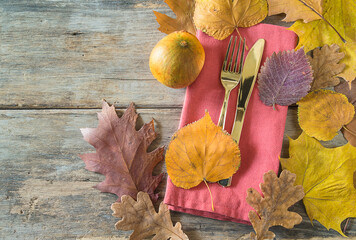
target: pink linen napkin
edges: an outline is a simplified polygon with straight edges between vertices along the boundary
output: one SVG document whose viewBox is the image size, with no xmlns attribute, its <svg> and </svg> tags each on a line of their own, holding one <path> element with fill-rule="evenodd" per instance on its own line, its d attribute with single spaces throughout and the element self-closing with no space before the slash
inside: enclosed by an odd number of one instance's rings
<svg viewBox="0 0 356 240">
<path fill-rule="evenodd" d="M 188 190 L 176 187 L 172 183 L 168 178 L 164 202 L 169 205 L 171 210 L 222 220 L 225 220 L 249 224 L 248 213 L 252 208 L 246 203 L 247 189 L 251 187 L 259 190 L 259 185 L 263 180 L 263 174 L 270 170 L 278 172 L 279 164 L 279 156 L 281 151 L 287 111 L 288 107 L 276 106 L 276 111 L 271 107 L 266 106 L 259 100 L 257 84 L 256 83 L 246 113 L 245 120 L 239 145 L 241 154 L 241 163 L 240 167 L 233 177 L 231 187 L 224 188 L 216 183 L 209 184 L 213 196 L 215 212 L 212 211 L 210 196 L 207 188 L 204 183 Z M 197 35 L 205 50 L 206 57 L 203 69 L 196 81 L 187 88 L 180 124 L 180 128 L 205 116 L 204 115 L 206 109 L 211 116 L 213 121 L 217 124 L 224 96 L 224 89 L 220 82 L 220 71 L 230 37 L 222 41 L 217 40 L 199 31 Z M 261 64 L 274 52 L 293 49 L 297 41 L 297 35 L 283 27 L 265 24 L 259 24 L 252 27 L 238 29 L 241 35 L 246 38 L 246 42 L 249 49 L 260 38 L 264 38 L 266 42 Z M 237 89 L 235 89 L 230 96 L 225 130 L 231 132 L 236 105 Z M 234 35 L 238 35 L 235 30 Z"/>
</svg>

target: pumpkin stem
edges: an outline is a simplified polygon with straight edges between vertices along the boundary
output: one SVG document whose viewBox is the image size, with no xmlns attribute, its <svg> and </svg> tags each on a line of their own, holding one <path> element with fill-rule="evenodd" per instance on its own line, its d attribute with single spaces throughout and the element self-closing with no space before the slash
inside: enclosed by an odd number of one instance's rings
<svg viewBox="0 0 356 240">
<path fill-rule="evenodd" d="M 207 187 L 210 194 L 212 207 L 212 211 L 214 211 L 213 199 L 211 191 L 208 185 L 208 184 L 204 178 L 203 180 Z"/>
<path fill-rule="evenodd" d="M 186 47 L 188 45 L 186 41 L 184 40 L 183 39 L 180 43 L 180 44 L 182 47 Z"/>
</svg>

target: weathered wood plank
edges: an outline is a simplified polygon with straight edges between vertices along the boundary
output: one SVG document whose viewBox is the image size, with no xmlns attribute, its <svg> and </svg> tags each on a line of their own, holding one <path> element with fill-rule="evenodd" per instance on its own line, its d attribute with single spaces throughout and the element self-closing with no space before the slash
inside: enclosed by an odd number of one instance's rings
<svg viewBox="0 0 356 240">
<path fill-rule="evenodd" d="M 172 107 L 178 107 L 182 106 L 184 91 L 169 89 L 158 83 L 150 73 L 148 62 L 150 52 L 155 44 L 165 35 L 157 30 L 158 26 L 152 10 L 156 10 L 173 16 L 167 5 L 160 1 L 155 0 L 143 1 L 137 0 L 125 1 L 32 1 L 17 0 L 19 1 L 1 1 L 0 6 L 0 52 L 1 56 L 0 73 L 0 108 L 4 109 L 13 108 L 99 108 L 97 99 L 104 98 L 110 101 L 120 96 L 121 101 L 118 105 L 122 107 L 133 101 L 140 107 L 153 107 L 157 106 Z M 265 22 L 275 24 L 286 25 L 280 21 L 281 17 L 269 17 Z"/>
<path fill-rule="evenodd" d="M 82 239 L 127 239 L 130 233 L 114 230 L 114 223 L 118 220 L 111 216 L 110 205 L 117 199 L 114 195 L 101 193 L 91 187 L 103 180 L 103 176 L 84 170 L 84 164 L 77 155 L 95 150 L 83 140 L 79 128 L 84 127 L 96 127 L 97 123 L 96 110 L 0 110 L 0 168 L 4 170 L 0 172 L 0 239 Z M 226 222 L 179 213 L 172 213 L 173 221 L 181 221 L 185 232 L 192 240 L 209 239 L 242 239 L 253 229 L 249 226 L 230 222 Z M 156 130 L 160 136 L 153 144 L 153 148 L 164 144 L 168 144 L 170 137 L 177 129 L 180 115 L 180 109 L 139 109 L 140 116 L 139 125 L 154 118 L 156 123 Z M 307 217 L 303 207 L 300 203 L 292 208 L 303 216 L 303 223 L 292 230 L 288 230 L 278 227 L 273 229 L 279 239 L 284 238 L 302 239 L 314 237 L 329 237 L 333 239 L 340 236 L 334 231 L 327 231 L 316 221 L 313 228 Z M 292 107 L 287 120 L 287 133 L 292 137 L 298 137 L 298 129 L 294 128 L 296 111 Z M 351 236 L 356 236 L 356 228 L 355 221 L 351 219 L 347 233 Z M 161 183 L 159 190 L 164 193 L 165 184 Z M 165 171 L 161 164 L 155 172 Z M 341 140 L 334 140 L 333 145 L 342 144 Z M 287 143 L 285 138 L 285 147 Z"/>
</svg>

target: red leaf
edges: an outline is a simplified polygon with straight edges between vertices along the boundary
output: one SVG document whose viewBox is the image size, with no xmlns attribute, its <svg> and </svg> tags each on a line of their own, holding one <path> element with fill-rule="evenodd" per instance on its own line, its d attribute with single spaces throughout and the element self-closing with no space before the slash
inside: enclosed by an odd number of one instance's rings
<svg viewBox="0 0 356 240">
<path fill-rule="evenodd" d="M 158 200 L 158 194 L 153 193 L 164 175 L 152 176 L 152 172 L 154 168 L 159 162 L 163 160 L 163 147 L 158 148 L 151 152 L 147 152 L 148 147 L 156 137 L 153 120 L 149 123 L 147 123 L 137 132 L 135 128 L 138 116 L 132 103 L 120 119 L 118 116 L 114 106 L 110 106 L 104 100 L 102 108 L 102 112 L 98 114 L 99 123 L 97 128 L 85 128 L 81 129 L 84 139 L 96 148 L 96 153 L 92 153 L 84 154 L 80 156 L 85 163 L 87 170 L 100 173 L 106 176 L 104 181 L 94 187 L 101 191 L 117 194 L 119 202 L 122 195 L 128 195 L 135 199 L 138 192 L 142 191 L 148 193 L 153 200 Z"/>
</svg>

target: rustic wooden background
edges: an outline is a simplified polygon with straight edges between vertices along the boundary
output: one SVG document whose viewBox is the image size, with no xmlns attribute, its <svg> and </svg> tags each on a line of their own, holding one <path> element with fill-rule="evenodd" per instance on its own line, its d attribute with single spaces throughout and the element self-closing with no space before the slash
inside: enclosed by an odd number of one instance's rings
<svg viewBox="0 0 356 240">
<path fill-rule="evenodd" d="M 110 206 L 116 199 L 115 195 L 102 193 L 91 187 L 104 179 L 102 175 L 86 171 L 78 154 L 94 151 L 82 138 L 79 128 L 97 126 L 96 112 L 100 111 L 102 98 L 115 105 L 119 109 L 125 109 L 131 102 L 135 102 L 141 117 L 140 124 L 154 118 L 159 136 L 152 148 L 168 143 L 171 135 L 177 129 L 184 96 L 184 89 L 175 90 L 164 87 L 153 78 L 149 70 L 148 59 L 151 49 L 165 35 L 158 31 L 153 9 L 174 16 L 162 0 L 90 0 L 15 0 L 0 0 L 0 7 L 0 189 L 0 239 L 128 239 L 130 232 L 116 231 L 114 225 L 117 220 L 111 214 Z M 172 213 L 173 222 L 180 221 L 186 234 L 193 240 L 208 239 L 240 239 L 253 230 L 250 226 L 204 218 L 180 213 Z M 290 230 L 279 227 L 272 228 L 278 239 L 340 238 L 339 234 L 333 230 L 328 231 L 315 220 L 313 226 L 306 215 L 304 207 L 299 203 L 291 208 L 303 216 L 303 223 Z M 296 108 L 290 107 L 285 134 L 295 138 L 301 133 L 297 124 Z M 356 219 L 351 219 L 346 230 L 347 235 L 356 236 Z M 344 144 L 346 140 L 340 135 L 326 146 L 335 146 Z M 267 18 L 264 22 L 282 25 L 281 16 Z M 282 156 L 287 156 L 288 141 L 285 136 Z M 163 182 L 160 187 L 162 195 L 165 187 Z M 156 172 L 164 170 L 162 165 Z"/>
</svg>

